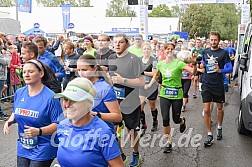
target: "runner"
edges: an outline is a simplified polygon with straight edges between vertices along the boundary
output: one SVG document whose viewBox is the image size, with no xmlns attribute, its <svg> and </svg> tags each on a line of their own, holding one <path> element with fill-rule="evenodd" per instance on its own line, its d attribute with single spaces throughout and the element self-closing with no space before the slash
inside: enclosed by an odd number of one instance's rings
<svg viewBox="0 0 252 167">
<path fill-rule="evenodd" d="M 58 147 L 57 160 L 61 166 L 73 166 L 86 167 L 101 166 L 108 167 L 106 166 L 117 167 L 124 167 L 119 147 L 112 129 L 108 127 L 106 123 L 95 116 L 95 117 L 90 114 L 92 107 L 94 103 L 94 99 L 96 95 L 96 91 L 94 86 L 88 79 L 84 78 L 76 78 L 69 82 L 64 92 L 56 94 L 53 98 L 63 98 L 63 108 L 66 113 L 66 119 L 60 122 L 57 131 L 57 136 L 60 142 Z M 78 142 L 75 141 L 78 137 Z"/>
<path fill-rule="evenodd" d="M 93 38 L 89 36 L 85 36 L 83 40 L 84 42 L 83 43 L 83 47 L 86 49 L 83 54 L 91 54 L 93 57 L 95 52 Z"/>
<path fill-rule="evenodd" d="M 140 136 L 141 137 L 144 135 L 147 128 L 147 124 L 146 124 L 144 108 L 146 97 L 149 101 L 149 104 L 151 111 L 153 119 L 153 126 L 151 130 L 153 132 L 157 130 L 158 124 L 157 115 L 158 117 L 158 111 L 156 107 L 156 101 L 158 94 L 158 85 L 156 82 L 151 88 L 147 89 L 143 88 L 145 87 L 140 88 L 139 95 L 140 93 L 141 111 L 141 118 L 140 118 L 142 125 L 141 129 L 142 129 Z M 152 80 L 151 79 L 156 72 L 156 70 L 157 60 L 152 56 L 153 52 L 152 54 L 151 44 L 146 42 L 147 43 L 143 43 L 142 46 L 143 57 L 141 57 L 142 65 L 144 70 L 145 80 L 145 84 L 150 84 L 148 83 Z"/>
<path fill-rule="evenodd" d="M 74 51 L 74 45 L 71 41 L 65 43 L 63 49 L 64 47 L 64 52 L 65 54 L 63 60 L 64 64 L 64 68 L 66 72 L 66 76 L 63 80 L 63 90 L 64 90 L 68 82 L 76 77 L 75 73 L 77 72 L 77 61 L 80 56 Z"/>
<path fill-rule="evenodd" d="M 198 39 L 196 39 L 196 45 L 195 47 L 192 51 L 193 54 L 197 54 L 198 58 L 197 56 L 198 60 L 197 58 L 198 62 L 198 69 L 201 63 L 202 57 L 202 53 L 204 49 L 205 48 L 201 47 L 201 41 L 198 37 Z M 197 98 L 197 89 L 199 86 L 199 90 L 201 90 L 201 84 L 199 82 L 201 74 L 200 72 L 197 72 L 196 75 L 193 76 L 193 84 L 194 88 L 193 97 L 196 98 Z"/>
<path fill-rule="evenodd" d="M 100 36 L 99 34 L 98 41 L 98 45 L 99 49 L 95 51 L 95 57 L 97 60 L 97 61 L 99 64 L 103 69 L 103 70 L 107 71 L 108 69 L 108 62 L 107 62 L 110 55 L 115 54 L 115 51 L 109 48 L 110 43 L 111 44 L 109 36 L 105 34 L 101 34 Z"/>
<path fill-rule="evenodd" d="M 77 67 L 80 77 L 84 77 L 88 79 L 93 83 L 95 88 L 96 88 L 97 93 L 94 99 L 94 103 L 93 108 L 91 114 L 96 115 L 107 123 L 110 128 L 114 131 L 114 122 L 118 122 L 122 121 L 122 117 L 118 101 L 117 100 L 114 90 L 109 79 L 106 74 L 96 62 L 95 58 L 92 55 L 86 54 L 80 57 L 77 62 Z"/>
<path fill-rule="evenodd" d="M 204 120 L 207 131 L 207 138 L 203 145 L 207 146 L 211 146 L 213 141 L 212 125 L 211 120 L 210 106 L 211 102 L 217 102 L 217 117 L 218 121 L 217 134 L 217 140 L 222 140 L 222 126 L 224 114 L 223 108 L 223 104 L 225 101 L 225 94 L 223 78 L 223 74 L 230 73 L 232 72 L 232 66 L 228 52 L 218 47 L 220 40 L 220 34 L 217 32 L 211 32 L 209 37 L 210 39 L 211 48 L 206 49 L 203 51 L 203 55 L 204 73 L 202 77 L 202 94 L 204 113 Z"/>
<path fill-rule="evenodd" d="M 133 54 L 128 52 L 128 47 L 130 46 L 128 38 L 125 34 L 116 34 L 114 37 L 114 48 L 116 55 L 109 56 L 109 69 L 113 84 L 120 106 L 122 113 L 123 119 L 131 137 L 131 141 L 133 149 L 132 161 L 130 163 L 130 167 L 134 167 L 139 166 L 140 162 L 140 157 L 138 148 L 139 140 L 137 131 L 139 131 L 140 121 L 141 106 L 139 96 L 139 88 L 145 84 L 144 76 L 142 74 L 144 70 L 142 69 L 141 62 L 139 58 Z"/>
<path fill-rule="evenodd" d="M 139 35 L 135 35 L 133 39 L 134 39 L 133 43 L 134 43 L 133 45 L 129 47 L 128 51 L 133 54 L 134 54 L 139 57 L 142 57 L 143 55 L 141 47 L 144 41 L 143 42 L 143 38 L 141 34 L 137 34 Z"/>
<path fill-rule="evenodd" d="M 58 124 L 58 120 L 62 112 L 61 106 L 59 100 L 52 99 L 54 92 L 42 84 L 50 78 L 44 66 L 40 61 L 36 60 L 30 60 L 25 63 L 23 70 L 23 74 L 25 82 L 27 86 L 21 88 L 16 91 L 14 98 L 13 108 L 13 112 L 9 119 L 4 126 L 4 134 L 8 134 L 10 131 L 9 127 L 16 122 L 18 126 L 18 134 L 19 138 L 17 141 L 17 166 L 22 167 L 32 166 L 37 167 L 49 167 L 56 156 L 57 152 L 57 147 L 53 147 L 51 144 L 51 135 L 56 131 Z"/>
<path fill-rule="evenodd" d="M 186 121 L 184 117 L 180 119 L 181 110 L 183 102 L 183 92 L 182 88 L 181 79 L 182 70 L 186 70 L 191 73 L 195 74 L 197 69 L 196 66 L 196 57 L 193 57 L 193 62 L 194 68 L 189 67 L 183 62 L 177 59 L 175 59 L 174 54 L 175 45 L 172 43 L 166 43 L 165 46 L 165 55 L 166 59 L 162 61 L 157 64 L 157 71 L 150 83 L 151 84 L 146 85 L 147 88 L 151 87 L 156 81 L 162 73 L 162 85 L 160 93 L 160 104 L 163 121 L 163 129 L 166 136 L 167 142 L 163 152 L 166 153 L 170 153 L 172 150 L 172 143 L 170 121 L 170 107 L 172 107 L 172 112 L 173 120 L 175 124 L 180 124 L 180 132 L 183 133 L 186 128 Z"/>
<path fill-rule="evenodd" d="M 47 43 L 47 39 L 46 38 L 41 36 L 37 36 L 34 41 L 38 48 L 38 56 L 39 54 L 38 60 L 42 61 L 43 63 L 47 65 L 54 71 L 55 75 L 59 82 L 60 81 L 66 76 L 66 74 L 64 68 L 60 63 L 58 59 L 50 52 L 46 50 Z"/>
<path fill-rule="evenodd" d="M 37 45 L 32 42 L 24 42 L 21 49 L 21 54 L 22 62 L 24 62 L 24 63 L 32 59 L 33 60 L 37 60 L 38 56 L 38 49 Z M 56 93 L 62 92 L 61 91 L 61 86 L 58 81 L 55 75 L 55 74 L 50 67 L 45 64 L 44 63 L 44 67 L 45 67 L 47 72 L 49 76 L 50 77 L 48 81 L 43 81 L 43 85 L 44 84 L 49 88 Z"/>
<path fill-rule="evenodd" d="M 181 111 L 185 113 L 186 105 L 188 102 L 189 98 L 189 94 L 188 94 L 191 84 L 192 74 L 186 70 L 184 69 L 182 72 L 182 76 L 181 80 L 183 92 L 183 103 Z M 191 52 L 187 50 L 188 51 L 182 51 L 178 52 L 177 57 L 177 58 L 181 57 L 185 57 L 187 59 L 184 61 L 189 62 L 189 61 L 187 57 L 191 57 Z M 193 67 L 192 63 L 187 63 L 186 66 L 193 68 L 191 67 Z"/>
</svg>

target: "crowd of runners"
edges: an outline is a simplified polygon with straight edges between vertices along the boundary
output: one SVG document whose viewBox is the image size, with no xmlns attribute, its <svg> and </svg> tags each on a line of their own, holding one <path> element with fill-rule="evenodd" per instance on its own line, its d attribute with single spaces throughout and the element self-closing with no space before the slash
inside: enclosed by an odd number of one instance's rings
<svg viewBox="0 0 252 167">
<path fill-rule="evenodd" d="M 219 32 L 210 32 L 209 37 L 205 39 L 197 37 L 186 42 L 179 39 L 171 39 L 167 41 L 160 41 L 156 36 L 145 42 L 141 34 L 130 38 L 124 34 L 117 34 L 112 38 L 104 33 L 96 37 L 86 36 L 78 41 L 72 41 L 60 35 L 54 40 L 39 36 L 26 37 L 20 34 L 14 43 L 10 42 L 5 34 L 0 34 L 0 87 L 3 95 L 8 96 L 11 91 L 15 92 L 13 100 L 13 110 L 10 116 L 6 115 L 3 110 L 0 110 L 0 118 L 5 121 L 4 134 L 10 133 L 10 125 L 18 123 L 17 158 L 17 167 L 49 167 L 56 157 L 61 167 L 76 166 L 123 166 L 128 159 L 130 160 L 129 167 L 139 166 L 141 162 L 141 148 L 138 140 L 145 135 L 146 128 L 150 127 L 152 134 L 162 125 L 166 143 L 163 148 L 163 153 L 170 153 L 172 149 L 172 142 L 170 114 L 174 123 L 179 125 L 179 130 L 182 134 L 186 129 L 187 118 L 181 116 L 181 112 L 186 112 L 190 87 L 193 86 L 193 97 L 196 98 L 201 94 L 203 102 L 203 112 L 206 131 L 205 147 L 210 147 L 215 135 L 218 141 L 222 139 L 222 125 L 224 114 L 223 105 L 231 76 L 236 47 L 236 43 L 232 41 L 222 41 Z M 127 129 L 130 136 L 132 151 L 131 158 L 124 154 L 120 139 L 123 127 Z M 213 134 L 211 114 L 215 102 L 217 107 L 217 134 Z M 147 125 L 144 107 L 147 103 L 150 107 L 152 118 L 152 125 Z M 158 122 L 158 114 L 162 115 L 162 121 Z M 160 106 L 155 102 L 160 99 Z"/>
</svg>

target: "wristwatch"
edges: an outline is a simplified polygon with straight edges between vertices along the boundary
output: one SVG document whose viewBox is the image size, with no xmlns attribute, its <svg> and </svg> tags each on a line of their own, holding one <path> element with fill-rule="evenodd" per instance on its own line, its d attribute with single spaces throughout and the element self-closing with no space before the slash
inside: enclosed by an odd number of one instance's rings
<svg viewBox="0 0 252 167">
<path fill-rule="evenodd" d="M 127 78 L 124 78 L 123 81 L 124 84 L 128 83 L 127 82 Z"/>
<path fill-rule="evenodd" d="M 39 136 L 43 135 L 42 134 L 42 130 L 43 129 L 39 128 Z"/>
<path fill-rule="evenodd" d="M 100 112 L 97 112 L 96 117 L 97 115 L 100 119 L 101 117 L 101 116 Z"/>
</svg>

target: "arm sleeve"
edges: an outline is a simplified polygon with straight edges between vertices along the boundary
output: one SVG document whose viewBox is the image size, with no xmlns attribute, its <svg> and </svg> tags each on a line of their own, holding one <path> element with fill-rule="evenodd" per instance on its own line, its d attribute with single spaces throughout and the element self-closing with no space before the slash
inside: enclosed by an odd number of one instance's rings
<svg viewBox="0 0 252 167">
<path fill-rule="evenodd" d="M 133 62 L 134 73 L 135 73 L 136 78 L 138 78 L 142 76 L 143 75 L 145 74 L 143 74 L 144 70 L 141 64 L 142 64 L 140 59 L 137 57 Z"/>
<path fill-rule="evenodd" d="M 115 134 L 110 131 L 112 130 L 106 130 L 105 133 L 102 134 L 100 139 L 99 140 L 99 144 L 101 151 L 102 154 L 104 158 L 108 161 L 114 159 L 119 156 L 121 155 L 120 149 L 118 143 L 117 143 Z"/>
<path fill-rule="evenodd" d="M 53 99 L 52 97 L 50 107 L 50 112 L 49 110 L 50 114 L 51 122 L 54 123 L 58 123 L 60 122 L 63 115 L 63 113 L 61 105 L 59 99 Z"/>
<path fill-rule="evenodd" d="M 59 48 L 60 42 L 58 39 L 51 49 L 52 51 L 53 52 Z"/>
<path fill-rule="evenodd" d="M 108 91 L 106 91 L 106 96 L 105 94 L 104 102 L 112 102 L 116 100 L 117 100 L 116 94 L 115 93 L 113 87 L 110 87 L 112 88 Z"/>
<path fill-rule="evenodd" d="M 6 57 L 5 59 L 1 54 L 0 59 L 0 64 L 4 65 L 8 65 L 10 61 L 10 59 Z"/>
<path fill-rule="evenodd" d="M 230 73 L 232 73 L 233 69 L 231 62 L 227 62 L 224 67 L 224 69 L 221 69 L 221 73 L 225 74 Z"/>
<path fill-rule="evenodd" d="M 58 78 L 60 79 L 66 76 L 65 70 L 62 65 L 61 65 L 56 57 L 55 56 L 52 60 L 53 63 L 57 69 Z"/>
</svg>

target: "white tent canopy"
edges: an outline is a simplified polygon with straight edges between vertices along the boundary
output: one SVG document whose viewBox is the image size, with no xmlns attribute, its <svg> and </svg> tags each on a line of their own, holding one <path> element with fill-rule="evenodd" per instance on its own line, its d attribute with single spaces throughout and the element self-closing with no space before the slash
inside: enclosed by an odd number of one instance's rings
<svg viewBox="0 0 252 167">
<path fill-rule="evenodd" d="M 105 31 L 110 31 L 114 28 L 140 28 L 140 23 L 139 18 L 135 17 L 131 18 L 132 17 L 104 17 L 105 13 L 103 12 L 100 13 L 89 7 L 70 7 L 70 22 L 74 23 L 75 27 L 73 29 L 69 29 L 69 31 L 73 31 L 77 33 L 90 33 L 94 34 L 101 33 Z M 27 13 L 19 12 L 19 19 L 21 23 L 21 33 L 32 27 L 34 23 L 39 23 L 41 28 L 47 33 L 62 33 L 64 32 L 63 28 L 62 7 L 36 7 L 36 9 L 32 9 L 32 13 Z M 170 33 L 177 30 L 179 18 L 152 18 L 152 17 L 148 19 L 148 27 L 149 33 L 154 34 L 165 34 Z M 15 8 L 0 8 L 0 11 L 10 11 L 10 17 L 15 17 Z"/>
</svg>

